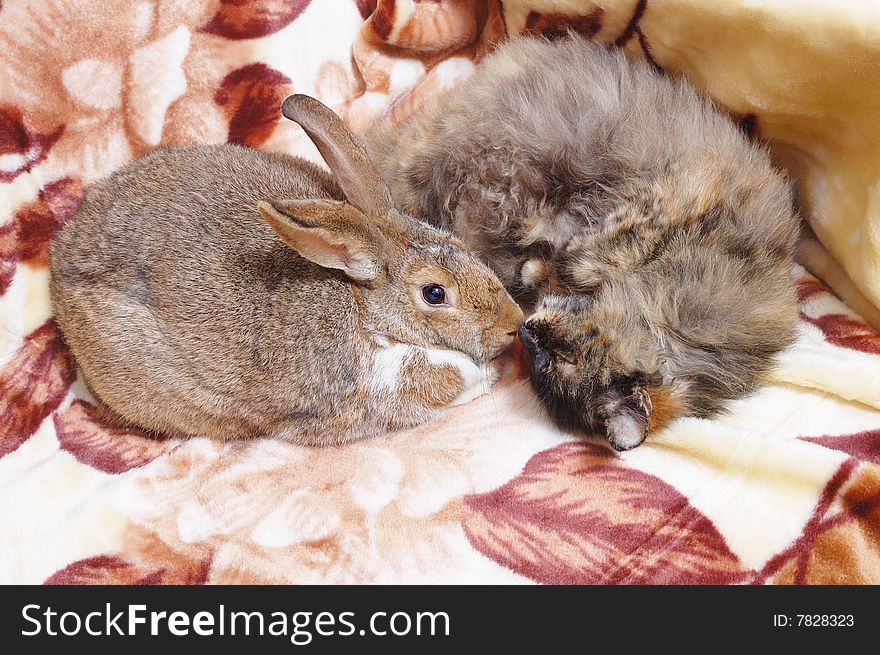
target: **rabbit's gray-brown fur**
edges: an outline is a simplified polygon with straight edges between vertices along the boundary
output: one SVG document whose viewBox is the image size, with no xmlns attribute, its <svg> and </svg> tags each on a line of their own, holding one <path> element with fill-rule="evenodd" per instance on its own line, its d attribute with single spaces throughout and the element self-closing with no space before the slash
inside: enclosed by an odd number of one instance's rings
<svg viewBox="0 0 880 655">
<path fill-rule="evenodd" d="M 510 344 L 523 316 L 494 274 L 450 235 L 396 211 L 362 147 L 328 108 L 306 96 L 292 96 L 284 104 L 284 115 L 300 123 L 318 147 L 336 177 L 303 160 L 231 145 L 177 147 L 156 150 L 89 188 L 80 211 L 62 228 L 51 250 L 51 294 L 57 320 L 88 385 L 106 412 L 120 422 L 175 435 L 204 435 L 222 439 L 272 435 L 306 444 L 335 443 L 419 423 L 487 382 L 488 363 Z M 421 289 L 432 282 L 445 287 L 446 303 L 429 306 Z"/>
<path fill-rule="evenodd" d="M 622 450 L 639 444 L 649 432 L 682 415 L 713 416 L 730 400 L 750 392 L 765 378 L 773 355 L 793 341 L 797 307 L 790 274 L 797 227 L 790 186 L 762 149 L 749 142 L 731 121 L 684 81 L 660 75 L 643 62 L 629 61 L 619 52 L 571 35 L 556 41 L 520 37 L 502 45 L 482 63 L 475 74 L 400 127 L 377 125 L 368 137 L 368 148 L 400 208 L 453 229 L 471 248 L 483 255 L 515 297 L 537 308 L 520 333 L 533 362 L 532 384 L 553 415 L 565 425 L 606 431 L 612 445 Z"/>
</svg>

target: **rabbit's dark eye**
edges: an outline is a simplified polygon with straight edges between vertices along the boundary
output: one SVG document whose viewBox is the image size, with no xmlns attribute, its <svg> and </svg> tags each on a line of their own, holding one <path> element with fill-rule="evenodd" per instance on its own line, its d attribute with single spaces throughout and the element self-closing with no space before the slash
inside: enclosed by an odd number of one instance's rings
<svg viewBox="0 0 880 655">
<path fill-rule="evenodd" d="M 422 287 L 422 294 L 424 301 L 431 305 L 439 305 L 446 302 L 446 291 L 442 286 L 435 284 L 429 284 Z"/>
</svg>

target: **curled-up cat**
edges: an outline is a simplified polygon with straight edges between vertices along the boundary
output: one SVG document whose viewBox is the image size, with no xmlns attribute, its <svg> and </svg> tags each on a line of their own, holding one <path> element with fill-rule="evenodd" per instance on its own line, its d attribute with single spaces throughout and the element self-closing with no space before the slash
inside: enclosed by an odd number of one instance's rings
<svg viewBox="0 0 880 655">
<path fill-rule="evenodd" d="M 630 449 L 678 416 L 713 417 L 731 400 L 752 392 L 765 378 L 775 354 L 793 341 L 797 314 L 795 294 L 790 277 L 798 225 L 790 184 L 761 147 L 749 141 L 730 119 L 685 81 L 657 73 L 647 63 L 627 60 L 621 52 L 572 36 L 557 40 L 518 37 L 497 48 L 470 78 L 426 107 L 402 126 L 376 125 L 368 136 L 368 148 L 401 208 L 452 228 L 469 246 L 484 257 L 519 301 L 535 309 L 519 333 L 532 363 L 531 384 L 554 418 L 565 427 L 604 432 L 615 449 Z"/>
</svg>

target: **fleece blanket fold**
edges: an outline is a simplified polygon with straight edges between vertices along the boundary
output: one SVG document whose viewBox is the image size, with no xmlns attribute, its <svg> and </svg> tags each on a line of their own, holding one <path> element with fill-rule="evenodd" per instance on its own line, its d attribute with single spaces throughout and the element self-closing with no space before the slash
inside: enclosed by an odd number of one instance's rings
<svg viewBox="0 0 880 655">
<path fill-rule="evenodd" d="M 804 269 L 794 269 L 802 309 L 798 341 L 780 358 L 773 382 L 716 420 L 682 419 L 631 452 L 616 454 L 600 441 L 565 433 L 552 424 L 529 387 L 524 362 L 512 355 L 492 392 L 417 429 L 331 449 L 310 449 L 270 440 L 224 444 L 198 438 L 161 440 L 102 424 L 50 314 L 46 252 L 55 232 L 75 211 L 86 187 L 128 161 L 160 145 L 229 141 L 321 160 L 299 127 L 279 117 L 280 101 L 291 92 L 312 94 L 335 108 L 357 132 L 381 116 L 399 122 L 433 94 L 450 92 L 499 41 L 518 33 L 554 36 L 569 30 L 613 44 L 672 73 L 682 73 L 715 97 L 793 173 L 811 226 L 867 298 L 880 301 L 879 133 L 873 120 L 880 98 L 880 9 L 866 0 L 840 6 L 819 2 L 655 0 L 458 0 L 409 2 L 399 0 L 198 0 L 189 2 L 106 0 L 3 0 L 0 4 L 0 583 L 880 583 L 880 337 Z"/>
</svg>

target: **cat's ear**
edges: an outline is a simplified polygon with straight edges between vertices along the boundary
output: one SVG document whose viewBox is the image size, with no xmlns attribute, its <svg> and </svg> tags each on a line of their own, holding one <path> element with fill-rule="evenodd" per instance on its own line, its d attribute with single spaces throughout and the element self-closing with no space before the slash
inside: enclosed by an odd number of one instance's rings
<svg viewBox="0 0 880 655">
<path fill-rule="evenodd" d="M 686 413 L 681 393 L 684 385 L 675 385 L 673 380 L 666 378 L 658 372 L 652 374 L 639 376 L 637 381 L 631 381 L 621 385 L 617 385 L 603 396 L 600 412 L 605 420 L 606 435 L 612 447 L 619 451 L 629 450 L 641 444 L 649 434 L 664 427 L 674 419 Z"/>
<path fill-rule="evenodd" d="M 611 446 L 618 451 L 625 451 L 634 448 L 642 443 L 650 433 L 653 408 L 651 396 L 645 388 L 637 384 L 632 384 L 616 389 L 605 396 L 602 409 L 605 421 L 606 435 Z"/>
</svg>

